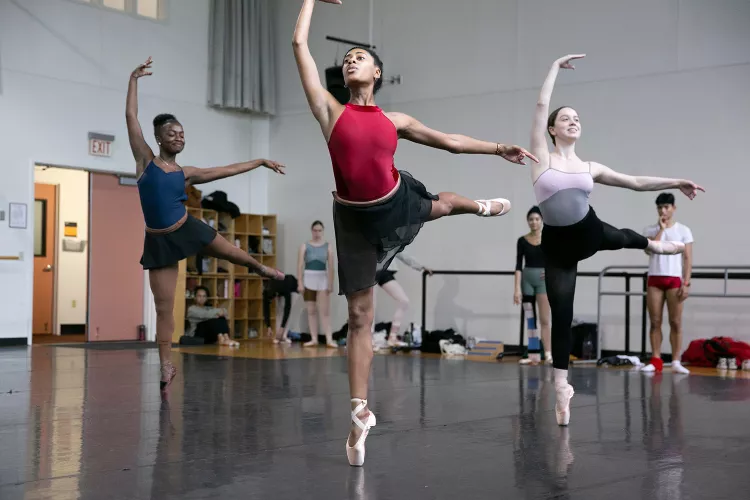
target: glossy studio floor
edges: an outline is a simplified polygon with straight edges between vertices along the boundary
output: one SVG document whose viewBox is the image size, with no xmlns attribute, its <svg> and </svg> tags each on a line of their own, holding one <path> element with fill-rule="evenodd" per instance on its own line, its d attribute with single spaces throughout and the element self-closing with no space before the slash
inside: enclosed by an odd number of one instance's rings
<svg viewBox="0 0 750 500">
<path fill-rule="evenodd" d="M 399 354 L 376 355 L 370 403 L 379 420 L 368 441 L 365 468 L 350 468 L 343 450 L 349 423 L 345 351 L 247 342 L 238 349 L 211 347 L 176 350 L 174 357 L 179 370 L 167 402 L 159 396 L 157 351 L 149 344 L 45 346 L 0 349 L 0 499 L 314 499 L 712 499 L 747 498 L 750 485 L 750 381 L 744 372 L 703 371 L 689 376 L 658 375 L 650 377 L 623 369 L 574 368 L 571 373 L 576 392 L 570 428 L 555 425 L 554 396 L 550 368 L 519 366 L 513 359 L 500 363 Z"/>
</svg>

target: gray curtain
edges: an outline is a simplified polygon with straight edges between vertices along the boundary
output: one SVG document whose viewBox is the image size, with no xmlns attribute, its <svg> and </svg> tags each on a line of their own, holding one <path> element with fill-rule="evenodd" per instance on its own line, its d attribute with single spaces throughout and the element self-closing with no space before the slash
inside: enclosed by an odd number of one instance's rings
<svg viewBox="0 0 750 500">
<path fill-rule="evenodd" d="M 211 0 L 209 43 L 209 105 L 216 107 L 254 112 L 272 115 L 275 113 L 275 70 L 273 50 L 272 9 L 274 0 Z"/>
</svg>

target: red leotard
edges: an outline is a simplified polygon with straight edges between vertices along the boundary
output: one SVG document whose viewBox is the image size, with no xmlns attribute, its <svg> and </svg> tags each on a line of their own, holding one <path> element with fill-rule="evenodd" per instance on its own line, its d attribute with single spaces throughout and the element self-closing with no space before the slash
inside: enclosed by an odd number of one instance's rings
<svg viewBox="0 0 750 500">
<path fill-rule="evenodd" d="M 398 136 L 396 128 L 379 107 L 348 104 L 334 126 L 327 146 L 331 157 L 337 193 L 343 200 L 358 201 L 374 201 L 386 195 L 396 186 L 399 174 L 394 165 L 394 155 L 397 148 Z"/>
</svg>

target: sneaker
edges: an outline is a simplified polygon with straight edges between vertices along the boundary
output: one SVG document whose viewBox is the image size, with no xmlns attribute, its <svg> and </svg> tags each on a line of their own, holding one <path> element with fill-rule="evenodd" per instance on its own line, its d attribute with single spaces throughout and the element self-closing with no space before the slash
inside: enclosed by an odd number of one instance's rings
<svg viewBox="0 0 750 500">
<path fill-rule="evenodd" d="M 725 358 L 720 358 L 717 365 L 717 369 L 722 370 L 726 370 L 728 366 L 727 363 L 727 359 Z"/>
<path fill-rule="evenodd" d="M 737 370 L 738 366 L 737 367 L 737 362 L 736 358 L 729 358 L 728 361 L 728 369 L 731 370 Z"/>
<path fill-rule="evenodd" d="M 750 359 L 745 359 L 742 363 L 741 368 L 742 366 L 742 370 L 745 370 L 750 371 Z"/>
</svg>

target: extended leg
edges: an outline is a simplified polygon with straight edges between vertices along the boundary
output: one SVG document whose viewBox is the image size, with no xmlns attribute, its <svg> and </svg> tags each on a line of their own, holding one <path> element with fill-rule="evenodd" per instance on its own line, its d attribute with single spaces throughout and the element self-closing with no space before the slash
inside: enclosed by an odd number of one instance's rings
<svg viewBox="0 0 750 500">
<path fill-rule="evenodd" d="M 217 234 L 213 241 L 201 252 L 208 256 L 227 260 L 231 263 L 248 267 L 252 271 L 264 277 L 283 280 L 284 274 L 280 271 L 263 265 L 245 251 L 233 245 L 219 234 Z"/>
<path fill-rule="evenodd" d="M 452 192 L 442 192 L 438 194 L 439 200 L 432 202 L 432 209 L 428 220 L 434 220 L 446 216 L 465 214 L 479 214 L 483 209 L 481 205 L 475 201 L 469 199 Z M 507 213 L 511 208 L 511 204 L 507 199 L 500 201 L 491 201 L 490 211 L 490 215 L 499 215 Z"/>
<path fill-rule="evenodd" d="M 630 229 L 618 229 L 608 224 L 603 222 L 604 230 L 603 239 L 600 250 L 617 250 L 625 248 L 647 250 L 652 253 L 657 254 L 674 254 L 683 253 L 685 246 L 682 242 L 656 241 L 650 240 Z"/>
</svg>

